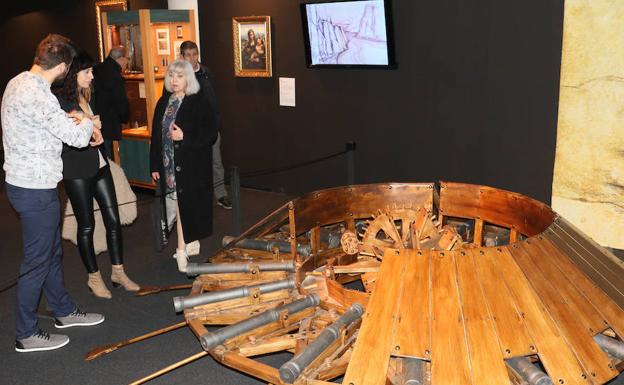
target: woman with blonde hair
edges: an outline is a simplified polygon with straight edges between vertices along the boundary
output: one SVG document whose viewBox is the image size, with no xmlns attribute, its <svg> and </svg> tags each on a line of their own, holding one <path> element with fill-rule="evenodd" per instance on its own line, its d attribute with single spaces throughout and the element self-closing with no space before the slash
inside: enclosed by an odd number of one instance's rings
<svg viewBox="0 0 624 385">
<path fill-rule="evenodd" d="M 184 60 L 174 61 L 167 69 L 165 79 L 165 92 L 156 104 L 153 120 L 150 154 L 150 167 L 153 179 L 161 185 L 161 190 L 166 196 L 168 224 L 172 224 L 174 218 L 177 218 L 177 248 L 174 257 L 181 272 L 185 272 L 188 259 L 185 240 L 198 240 L 210 235 L 212 231 L 212 146 L 217 136 L 217 128 L 210 111 L 215 108 L 200 90 L 200 86 L 196 78 L 191 64 Z"/>
<path fill-rule="evenodd" d="M 122 286 L 129 291 L 137 291 L 141 288 L 127 276 L 124 270 L 121 225 L 113 180 L 107 159 L 104 157 L 100 146 L 91 145 L 84 148 L 76 148 L 65 145 L 62 152 L 64 185 L 78 224 L 77 243 L 82 260 L 88 273 L 88 288 L 98 297 L 110 299 L 112 295 L 104 283 L 97 265 L 93 241 L 95 222 L 93 207 L 94 198 L 98 203 L 105 226 L 108 251 L 112 266 L 111 280 L 114 286 Z M 62 87 L 55 93 L 62 108 L 66 111 L 79 111 L 90 117 L 97 128 L 101 128 L 100 117 L 93 112 L 92 84 L 94 60 L 84 51 L 80 51 L 73 61 Z"/>
</svg>

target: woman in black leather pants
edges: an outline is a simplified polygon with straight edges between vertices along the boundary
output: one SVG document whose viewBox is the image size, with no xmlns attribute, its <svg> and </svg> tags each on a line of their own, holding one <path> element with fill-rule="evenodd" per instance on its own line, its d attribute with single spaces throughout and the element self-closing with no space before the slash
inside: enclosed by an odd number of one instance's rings
<svg viewBox="0 0 624 385">
<path fill-rule="evenodd" d="M 67 146 L 63 147 L 63 176 L 65 189 L 73 208 L 78 225 L 77 242 L 81 257 L 89 275 L 87 286 L 96 296 L 111 299 L 112 295 L 104 283 L 97 265 L 93 242 L 95 223 L 93 208 L 93 199 L 97 200 L 105 226 L 108 250 L 112 265 L 111 280 L 114 286 L 121 286 L 130 291 L 137 291 L 140 287 L 128 278 L 124 271 L 121 226 L 113 181 L 107 159 L 103 156 L 98 143 L 92 142 L 90 146 L 80 149 Z M 91 83 L 93 79 L 92 69 L 94 62 L 85 51 L 80 51 L 74 60 L 67 75 L 62 88 L 57 91 L 57 97 L 64 111 L 79 111 L 91 117 L 96 127 L 100 129 L 101 123 L 98 116 L 94 114 L 91 101 Z"/>
</svg>

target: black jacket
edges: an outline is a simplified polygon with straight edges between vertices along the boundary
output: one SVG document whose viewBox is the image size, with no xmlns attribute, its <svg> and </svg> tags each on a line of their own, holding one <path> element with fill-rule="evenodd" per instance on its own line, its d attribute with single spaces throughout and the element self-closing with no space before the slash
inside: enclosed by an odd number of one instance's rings
<svg viewBox="0 0 624 385">
<path fill-rule="evenodd" d="M 205 97 L 209 104 L 211 110 L 212 116 L 210 117 L 219 131 L 220 127 L 220 118 L 215 87 L 215 83 L 214 76 L 209 69 L 200 63 L 200 69 L 197 71 L 195 73 L 196 78 L 200 84 L 201 92 L 203 92 Z"/>
<path fill-rule="evenodd" d="M 110 140 L 120 140 L 122 124 L 128 121 L 129 117 L 129 102 L 127 96 L 123 77 L 121 75 L 121 67 L 117 62 L 108 56 L 104 61 L 94 67 L 94 83 L 96 92 L 95 101 L 96 108 L 100 115 L 102 123 L 102 133 L 104 138 Z"/>
<path fill-rule="evenodd" d="M 204 94 L 200 93 L 185 96 L 176 116 L 175 122 L 183 131 L 183 141 L 174 142 L 174 152 L 176 187 L 180 215 L 185 241 L 189 242 L 206 237 L 212 233 L 212 203 L 213 197 L 212 162 L 212 145 L 216 140 L 217 130 L 211 117 L 212 112 Z M 162 180 L 164 180 L 162 154 L 162 120 L 168 103 L 169 95 L 163 95 L 157 103 L 153 118 L 150 152 L 150 172 L 159 172 Z"/>
<path fill-rule="evenodd" d="M 99 162 L 98 147 L 93 147 L 89 145 L 83 148 L 79 148 L 73 147 L 63 144 L 62 158 L 63 162 L 63 179 L 83 179 L 93 177 L 99 170 Z M 75 110 L 81 111 L 80 107 L 77 103 L 64 100 L 59 97 L 59 102 L 62 109 L 67 112 Z M 97 114 L 92 97 L 90 104 L 94 114 Z M 106 157 L 104 158 L 107 163 Z"/>
</svg>

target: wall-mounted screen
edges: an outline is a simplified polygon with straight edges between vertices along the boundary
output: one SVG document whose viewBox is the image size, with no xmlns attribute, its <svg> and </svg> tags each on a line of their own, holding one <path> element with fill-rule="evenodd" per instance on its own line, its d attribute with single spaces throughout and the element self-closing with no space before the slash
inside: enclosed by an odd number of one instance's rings
<svg viewBox="0 0 624 385">
<path fill-rule="evenodd" d="M 307 63 L 309 67 L 349 67 L 372 68 L 393 68 L 395 64 L 392 35 L 390 5 L 388 0 L 348 0 L 346 1 L 327 1 L 301 4 L 301 8 Z"/>
</svg>

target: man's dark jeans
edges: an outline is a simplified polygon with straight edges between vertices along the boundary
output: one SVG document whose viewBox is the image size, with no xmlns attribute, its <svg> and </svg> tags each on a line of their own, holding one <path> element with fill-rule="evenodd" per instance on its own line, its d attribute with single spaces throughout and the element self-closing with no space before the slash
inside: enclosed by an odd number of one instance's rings
<svg viewBox="0 0 624 385">
<path fill-rule="evenodd" d="M 14 186 L 7 183 L 6 188 L 9 201 L 18 214 L 20 219 L 24 249 L 24 259 L 21 265 L 17 288 L 16 319 L 16 339 L 25 339 L 38 331 L 37 310 L 42 290 L 55 316 L 60 317 L 67 315 L 76 309 L 65 288 L 63 275 L 61 242 L 60 235 L 60 206 L 57 189 L 30 189 Z"/>
</svg>

